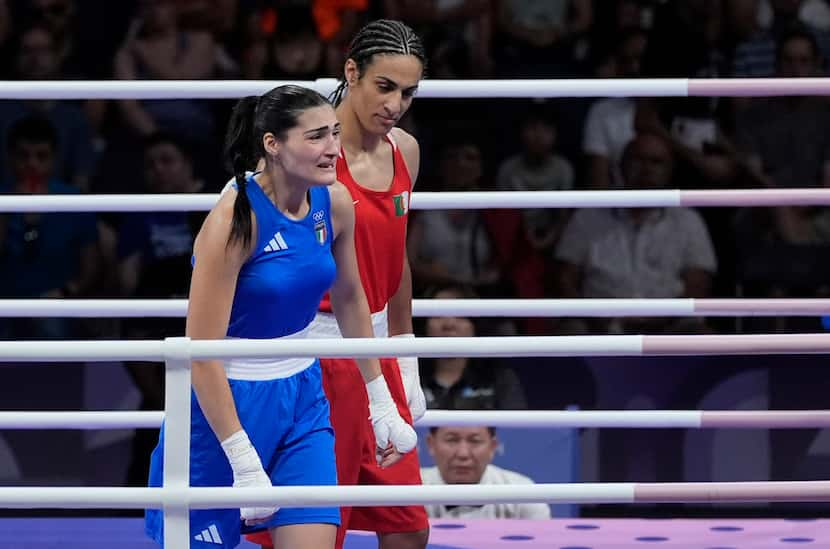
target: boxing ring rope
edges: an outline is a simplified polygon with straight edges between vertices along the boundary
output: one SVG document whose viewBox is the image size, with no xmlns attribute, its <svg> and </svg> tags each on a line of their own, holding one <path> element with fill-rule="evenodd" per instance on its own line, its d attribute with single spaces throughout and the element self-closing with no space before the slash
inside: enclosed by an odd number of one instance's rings
<svg viewBox="0 0 830 549">
<path fill-rule="evenodd" d="M 632 410 L 517 411 L 513 410 L 483 411 L 428 410 L 424 418 L 416 423 L 420 427 L 459 426 L 478 426 L 485 425 L 498 428 L 624 428 L 655 429 L 672 428 L 695 429 L 726 429 L 830 428 L 830 411 L 817 410 L 789 411 Z M 23 412 L 0 412 L 0 430 L 21 430 L 72 429 L 81 430 L 159 428 L 165 414 L 161 411 L 27 411 Z"/>
<path fill-rule="evenodd" d="M 830 205 L 830 188 L 794 188 L 786 189 L 679 190 L 673 189 L 643 190 L 546 191 L 506 191 L 414 192 L 411 198 L 411 208 L 415 210 L 470 209 L 571 208 L 662 207 L 749 207 Z M 0 195 L 0 212 L 128 212 L 207 211 L 215 205 L 219 194 L 172 194 L 38 195 Z"/>
<path fill-rule="evenodd" d="M 225 360 L 233 358 L 294 358 L 309 357 L 353 358 L 399 356 L 436 357 L 460 356 L 464 357 L 625 356 L 693 356 L 749 354 L 830 354 L 830 334 L 747 334 L 743 335 L 602 335 L 580 336 L 516 336 L 482 337 L 373 338 L 270 340 L 227 339 L 223 340 L 191 340 L 187 337 L 134 341 L 0 341 L 0 362 L 58 362 L 165 361 L 173 348 L 187 353 L 187 360 Z"/>
<path fill-rule="evenodd" d="M 830 502 L 830 481 L 769 481 L 759 482 L 643 483 L 574 483 L 519 485 L 339 486 L 286 486 L 267 488 L 202 487 L 178 489 L 164 488 L 74 487 L 0 487 L 0 508 L 62 508 L 91 509 L 166 508 L 188 506 L 193 509 L 206 509 L 248 506 L 308 507 L 402 505 L 441 503 L 447 505 L 479 505 L 495 503 L 565 503 L 588 504 L 627 503 L 689 503 L 816 502 Z M 184 542 L 188 541 L 185 531 Z"/>
<path fill-rule="evenodd" d="M 426 80 L 420 83 L 418 95 L 425 98 L 499 98 L 618 97 L 763 96 L 798 95 L 830 95 L 830 78 L 691 79 L 687 78 L 664 78 L 660 79 L 598 79 L 460 80 Z M 294 84 L 312 88 L 326 95 L 334 90 L 338 81 L 332 77 L 306 81 L 238 80 L 142 80 L 120 81 L 105 80 L 71 81 L 0 81 L 0 99 L 220 99 L 263 94 L 277 85 Z"/>
<path fill-rule="evenodd" d="M 710 299 L 679 298 L 675 299 L 413 299 L 413 317 L 453 316 L 476 317 L 575 317 L 662 316 L 670 317 L 687 316 L 727 317 L 732 316 L 816 316 L 830 315 L 830 299 Z M 0 299 L 0 317 L 13 318 L 48 317 L 75 318 L 128 318 L 143 317 L 166 318 L 185 317 L 187 309 L 186 299 Z"/>
</svg>

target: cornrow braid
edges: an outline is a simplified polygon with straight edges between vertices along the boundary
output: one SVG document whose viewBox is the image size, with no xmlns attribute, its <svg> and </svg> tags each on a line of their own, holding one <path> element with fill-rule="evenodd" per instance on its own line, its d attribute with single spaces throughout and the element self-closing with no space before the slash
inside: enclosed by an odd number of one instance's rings
<svg viewBox="0 0 830 549">
<path fill-rule="evenodd" d="M 350 44 L 346 58 L 354 60 L 359 74 L 363 74 L 375 55 L 414 55 L 426 69 L 426 58 L 424 45 L 420 37 L 407 25 L 397 20 L 381 19 L 367 24 L 357 33 Z M 338 105 L 342 100 L 346 87 L 346 82 L 342 77 L 337 87 L 330 97 L 333 104 Z"/>
</svg>

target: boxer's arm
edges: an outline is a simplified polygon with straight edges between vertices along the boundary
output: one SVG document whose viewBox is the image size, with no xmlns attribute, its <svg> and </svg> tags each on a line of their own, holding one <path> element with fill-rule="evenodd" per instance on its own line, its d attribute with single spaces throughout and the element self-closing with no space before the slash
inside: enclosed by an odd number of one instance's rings
<svg viewBox="0 0 830 549">
<path fill-rule="evenodd" d="M 413 333 L 412 312 L 412 275 L 406 251 L 404 251 L 404 259 L 400 283 L 398 289 L 389 301 L 388 308 L 388 327 L 390 336 Z"/>
<path fill-rule="evenodd" d="M 412 300 L 413 294 L 412 273 L 407 251 L 406 238 L 403 243 L 404 249 L 404 255 L 400 281 L 398 289 L 389 301 L 388 320 L 389 336 L 413 333 L 412 316 Z M 411 180 L 411 190 L 413 190 L 419 174 L 420 164 L 420 149 L 417 140 L 410 134 L 399 128 L 394 128 L 392 132 L 402 154 Z"/>
</svg>

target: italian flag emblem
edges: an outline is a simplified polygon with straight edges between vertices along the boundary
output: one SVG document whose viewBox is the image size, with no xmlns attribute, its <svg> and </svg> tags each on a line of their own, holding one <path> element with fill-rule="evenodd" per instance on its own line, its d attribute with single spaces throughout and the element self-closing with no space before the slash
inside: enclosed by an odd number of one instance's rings
<svg viewBox="0 0 830 549">
<path fill-rule="evenodd" d="M 409 209 L 409 191 L 403 191 L 405 192 L 393 196 L 393 200 L 395 209 L 395 215 L 399 217 L 407 214 Z"/>
<path fill-rule="evenodd" d="M 315 224 L 314 230 L 316 238 L 318 244 L 323 245 L 326 243 L 327 236 L 327 232 L 326 225 L 325 221 L 322 221 Z"/>
</svg>

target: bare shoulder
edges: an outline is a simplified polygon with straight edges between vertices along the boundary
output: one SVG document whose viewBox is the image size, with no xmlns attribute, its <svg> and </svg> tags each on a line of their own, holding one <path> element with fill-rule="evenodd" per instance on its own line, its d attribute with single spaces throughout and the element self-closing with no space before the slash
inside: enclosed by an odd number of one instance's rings
<svg viewBox="0 0 830 549">
<path fill-rule="evenodd" d="M 197 245 L 201 242 L 211 242 L 224 237 L 226 240 L 230 233 L 232 224 L 234 204 L 237 194 L 237 190 L 231 186 L 223 192 L 216 204 L 208 214 L 197 236 Z"/>
<path fill-rule="evenodd" d="M 390 132 L 392 137 L 403 155 L 404 159 L 409 170 L 413 185 L 418 176 L 420 161 L 420 149 L 419 144 L 416 138 L 401 128 L 395 127 Z"/>
<path fill-rule="evenodd" d="M 338 181 L 328 187 L 331 200 L 331 215 L 335 237 L 341 233 L 343 229 L 351 226 L 354 222 L 354 208 L 352 196 L 349 191 L 341 182 Z"/>
<path fill-rule="evenodd" d="M 235 187 L 224 192 L 217 203 L 207 216 L 194 242 L 194 252 L 203 256 L 206 250 L 223 250 L 230 256 L 237 260 L 245 258 L 246 252 L 240 243 L 235 242 L 227 246 L 231 232 L 233 221 L 234 205 L 237 194 Z"/>
<path fill-rule="evenodd" d="M 390 133 L 407 160 L 408 162 L 412 158 L 417 160 L 420 152 L 418 141 L 415 137 L 403 129 L 398 127 L 393 127 Z"/>
<path fill-rule="evenodd" d="M 352 197 L 347 187 L 339 181 L 337 181 L 328 187 L 333 207 L 337 206 L 341 206 L 345 204 L 352 205 Z"/>
</svg>

